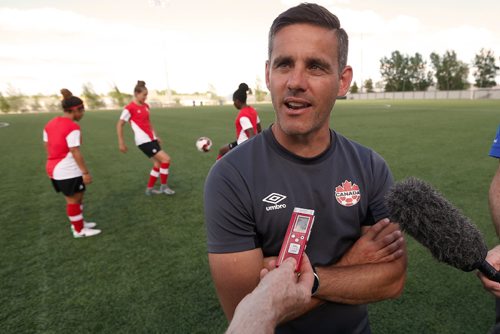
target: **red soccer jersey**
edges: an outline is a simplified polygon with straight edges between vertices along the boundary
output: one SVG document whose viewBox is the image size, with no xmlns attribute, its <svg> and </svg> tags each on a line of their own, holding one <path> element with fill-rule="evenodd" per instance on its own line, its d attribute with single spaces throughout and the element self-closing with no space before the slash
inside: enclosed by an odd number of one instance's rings
<svg viewBox="0 0 500 334">
<path fill-rule="evenodd" d="M 146 104 L 139 105 L 132 101 L 124 109 L 119 119 L 130 122 L 135 138 L 135 142 L 137 146 L 157 139 L 151 124 L 150 120 L 149 105 L 145 103 Z"/>
<path fill-rule="evenodd" d="M 240 144 L 248 139 L 248 137 L 244 130 L 253 129 L 254 133 L 257 134 L 257 126 L 260 122 L 257 112 L 253 107 L 249 106 L 241 109 L 239 112 L 235 122 L 236 129 L 237 143 Z"/>
<path fill-rule="evenodd" d="M 70 119 L 65 117 L 58 116 L 48 122 L 43 131 L 43 140 L 47 143 L 48 151 L 48 156 L 46 166 L 47 173 L 51 179 L 62 180 L 82 176 L 82 173 L 75 161 L 70 149 L 71 148 L 80 146 L 81 139 L 80 126 Z"/>
</svg>

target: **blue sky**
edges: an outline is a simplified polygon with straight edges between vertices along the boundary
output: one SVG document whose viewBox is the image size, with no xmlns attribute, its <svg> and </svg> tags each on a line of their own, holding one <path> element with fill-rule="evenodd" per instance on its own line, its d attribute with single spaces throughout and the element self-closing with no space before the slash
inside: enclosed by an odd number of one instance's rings
<svg viewBox="0 0 500 334">
<path fill-rule="evenodd" d="M 78 94 L 83 83 L 90 81 L 98 92 L 108 92 L 115 83 L 122 91 L 130 91 L 138 79 L 145 80 L 152 89 L 170 88 L 184 92 L 204 91 L 213 85 L 221 95 L 231 94 L 242 80 L 253 86 L 258 78 L 264 80 L 264 65 L 267 55 L 267 32 L 272 21 L 278 14 L 299 1 L 289 0 L 224 1 L 220 0 L 202 1 L 187 0 L 63 1 L 0 0 L 0 70 L 1 76 L 0 91 L 5 91 L 9 84 L 27 94 L 42 93 L 57 93 L 60 87 L 68 87 Z M 500 57 L 500 30 L 497 17 L 500 12 L 500 1 L 453 1 L 449 0 L 421 1 L 394 1 L 320 0 L 319 2 L 336 14 L 350 36 L 349 64 L 354 68 L 355 80 L 359 82 L 368 78 L 379 80 L 379 59 L 397 49 L 405 53 L 421 52 L 425 58 L 433 51 L 441 53 L 448 49 L 456 50 L 461 61 L 470 62 L 482 46 L 491 49 Z"/>
</svg>

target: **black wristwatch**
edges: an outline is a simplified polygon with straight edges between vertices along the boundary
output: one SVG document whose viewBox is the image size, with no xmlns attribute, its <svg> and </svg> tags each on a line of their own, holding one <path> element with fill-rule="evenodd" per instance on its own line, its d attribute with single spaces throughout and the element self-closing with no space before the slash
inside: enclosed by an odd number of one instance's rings
<svg viewBox="0 0 500 334">
<path fill-rule="evenodd" d="M 317 274 L 316 270 L 314 266 L 312 266 L 314 278 L 314 281 L 311 293 L 312 296 L 314 296 L 317 292 L 319 288 L 320 283 L 319 278 Z"/>
</svg>

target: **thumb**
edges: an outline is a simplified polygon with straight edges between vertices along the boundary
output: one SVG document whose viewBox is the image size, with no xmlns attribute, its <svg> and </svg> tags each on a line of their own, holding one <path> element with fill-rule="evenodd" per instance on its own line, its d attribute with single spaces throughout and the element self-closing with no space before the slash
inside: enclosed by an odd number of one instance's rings
<svg viewBox="0 0 500 334">
<path fill-rule="evenodd" d="M 295 258 L 291 257 L 290 257 L 281 263 L 280 268 L 283 267 L 285 271 L 286 270 L 289 270 L 294 271 L 296 266 L 296 262 Z"/>
</svg>

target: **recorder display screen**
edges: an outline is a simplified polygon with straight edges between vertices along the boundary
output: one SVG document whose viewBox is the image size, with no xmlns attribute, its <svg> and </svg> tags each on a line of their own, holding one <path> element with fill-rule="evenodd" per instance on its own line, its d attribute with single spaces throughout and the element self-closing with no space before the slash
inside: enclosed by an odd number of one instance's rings
<svg viewBox="0 0 500 334">
<path fill-rule="evenodd" d="M 299 215 L 297 218 L 294 228 L 294 232 L 302 233 L 306 233 L 309 221 L 309 217 Z"/>
</svg>

